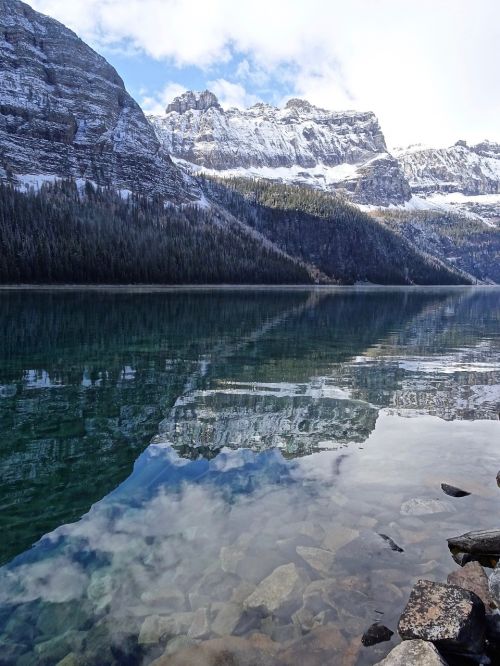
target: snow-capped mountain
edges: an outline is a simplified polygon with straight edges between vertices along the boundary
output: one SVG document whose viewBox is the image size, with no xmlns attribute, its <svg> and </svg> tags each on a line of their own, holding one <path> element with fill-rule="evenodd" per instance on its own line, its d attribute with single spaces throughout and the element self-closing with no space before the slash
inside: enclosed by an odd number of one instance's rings
<svg viewBox="0 0 500 666">
<path fill-rule="evenodd" d="M 169 104 L 164 116 L 148 116 L 165 150 L 175 157 L 207 171 L 266 178 L 295 183 L 305 183 L 321 189 L 343 189 L 358 203 L 380 205 L 404 203 L 411 195 L 409 185 L 397 161 L 388 153 L 384 137 L 377 119 L 373 113 L 352 111 L 336 112 L 318 108 L 304 100 L 290 99 L 282 110 L 262 102 L 244 110 L 233 108 L 224 111 L 214 93 L 206 91 L 200 93 L 186 92 Z"/>
<path fill-rule="evenodd" d="M 500 193 L 500 144 L 485 141 L 477 145 L 469 146 L 463 141 L 459 141 L 454 145 L 447 148 L 420 148 L 416 146 L 409 149 L 397 151 L 396 155 L 400 163 L 414 193 L 426 195 L 438 193 L 459 192 L 467 196 L 496 194 Z"/>
<path fill-rule="evenodd" d="M 500 144 L 488 141 L 469 146 L 465 141 L 459 141 L 452 146 L 445 148 L 431 148 L 417 145 L 394 151 L 396 156 L 415 196 L 424 201 L 422 207 L 447 207 L 459 213 L 472 213 L 486 220 L 494 220 L 500 218 Z"/>
<path fill-rule="evenodd" d="M 61 177 L 81 178 L 120 189 L 162 194 L 175 201 L 189 199 L 190 185 L 162 148 L 138 104 L 128 94 L 120 77 L 111 65 L 59 22 L 35 11 L 19 0 L 0 0 L 0 178 L 30 184 Z"/>
</svg>

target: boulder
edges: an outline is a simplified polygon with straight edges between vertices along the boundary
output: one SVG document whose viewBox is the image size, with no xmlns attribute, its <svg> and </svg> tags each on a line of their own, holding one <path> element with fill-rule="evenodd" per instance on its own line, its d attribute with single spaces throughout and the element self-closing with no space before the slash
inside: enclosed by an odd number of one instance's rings
<svg viewBox="0 0 500 666">
<path fill-rule="evenodd" d="M 379 623 L 374 623 L 366 630 L 361 639 L 362 644 L 366 647 L 372 646 L 381 642 L 389 641 L 393 635 L 395 633 L 385 626 Z"/>
<path fill-rule="evenodd" d="M 479 555 L 489 555 L 497 558 L 500 557 L 500 529 L 485 530 L 472 531 L 459 536 L 447 539 L 449 548 L 457 551 Z"/>
<path fill-rule="evenodd" d="M 262 612 L 266 615 L 273 614 L 278 614 L 291 608 L 299 606 L 302 600 L 302 593 L 304 589 L 309 582 L 309 578 L 306 572 L 292 563 L 278 567 L 258 585 L 254 592 L 245 600 L 244 607 L 249 610 L 258 610 Z"/>
<path fill-rule="evenodd" d="M 440 655 L 437 649 L 430 643 L 426 641 L 417 639 L 418 640 L 407 640 L 393 648 L 386 658 L 376 664 L 376 666 L 446 666 L 446 663 Z"/>
<path fill-rule="evenodd" d="M 412 498 L 402 503 L 400 510 L 401 515 L 417 516 L 437 513 L 452 512 L 456 510 L 450 503 L 445 501 L 427 498 Z"/>
<path fill-rule="evenodd" d="M 482 601 L 476 594 L 457 586 L 438 583 L 420 579 L 412 590 L 408 603 L 400 618 L 398 629 L 403 640 L 420 639 L 433 642 L 443 652 L 478 655 L 483 652 L 484 640 L 485 609 Z"/>
<path fill-rule="evenodd" d="M 467 563 L 461 568 L 449 574 L 447 580 L 449 584 L 458 586 L 475 593 L 484 603 L 486 612 L 491 612 L 491 609 L 495 607 L 489 587 L 488 578 L 482 566 L 477 561 Z"/>
<path fill-rule="evenodd" d="M 457 498 L 465 497 L 470 495 L 471 493 L 463 490 L 457 487 L 445 483 L 441 483 L 441 487 L 444 493 L 450 496 Z"/>
</svg>

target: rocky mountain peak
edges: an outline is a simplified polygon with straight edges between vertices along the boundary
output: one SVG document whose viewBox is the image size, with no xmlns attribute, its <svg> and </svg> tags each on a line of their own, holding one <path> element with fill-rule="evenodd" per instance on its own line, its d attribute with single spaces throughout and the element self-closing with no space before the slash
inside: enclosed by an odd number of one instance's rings
<svg viewBox="0 0 500 666">
<path fill-rule="evenodd" d="M 377 204 L 402 203 L 410 198 L 409 187 L 396 160 L 388 154 L 384 137 L 377 118 L 372 112 L 334 111 L 317 108 L 304 99 L 291 98 L 282 109 L 261 102 L 248 109 L 230 109 L 224 112 L 214 94 L 204 90 L 203 93 L 188 92 L 175 99 L 167 108 L 165 115 L 149 118 L 165 150 L 175 157 L 200 167 L 229 175 L 235 174 L 306 184 L 321 189 L 344 189 L 355 202 Z"/>
<path fill-rule="evenodd" d="M 306 100 L 298 98 L 292 98 L 287 101 L 285 108 L 288 109 L 296 109 L 300 111 L 312 111 L 313 107 L 310 102 Z"/>
<path fill-rule="evenodd" d="M 165 114 L 173 112 L 180 114 L 182 114 L 190 110 L 202 111 L 206 111 L 212 108 L 216 108 L 219 112 L 224 112 L 215 94 L 208 90 L 206 90 L 201 92 L 187 91 L 174 99 L 166 108 Z"/>
</svg>

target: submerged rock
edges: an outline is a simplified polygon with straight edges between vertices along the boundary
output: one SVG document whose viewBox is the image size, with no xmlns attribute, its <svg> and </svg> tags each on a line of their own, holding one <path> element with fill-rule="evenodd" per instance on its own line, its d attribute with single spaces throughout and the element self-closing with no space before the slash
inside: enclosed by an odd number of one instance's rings
<svg viewBox="0 0 500 666">
<path fill-rule="evenodd" d="M 299 546 L 296 549 L 297 554 L 315 571 L 321 575 L 327 576 L 330 572 L 333 566 L 335 560 L 335 556 L 331 551 L 320 548 Z"/>
<path fill-rule="evenodd" d="M 254 634 L 248 638 L 243 638 L 231 636 L 204 641 L 200 645 L 181 650 L 173 654 L 164 653 L 161 657 L 152 662 L 150 666 L 234 666 L 272 666 L 276 664 L 276 656 L 279 645 L 263 634 Z"/>
<path fill-rule="evenodd" d="M 278 567 L 258 585 L 254 592 L 245 600 L 244 607 L 250 610 L 259 610 L 266 614 L 277 614 L 290 608 L 299 606 L 302 599 L 302 593 L 304 589 L 309 582 L 309 578 L 306 572 L 292 563 Z"/>
<path fill-rule="evenodd" d="M 222 605 L 213 622 L 211 628 L 214 633 L 221 636 L 232 634 L 238 625 L 241 619 L 243 611 L 241 604 L 230 602 Z"/>
<path fill-rule="evenodd" d="M 325 609 L 333 606 L 337 584 L 336 580 L 332 578 L 327 579 L 315 580 L 308 584 L 303 593 L 303 605 L 315 615 Z"/>
<path fill-rule="evenodd" d="M 190 627 L 193 621 L 194 613 L 190 612 L 183 612 L 165 616 L 157 615 L 152 615 L 145 618 L 141 626 L 138 643 L 142 645 L 148 645 L 157 644 L 173 636 L 186 633 Z"/>
<path fill-rule="evenodd" d="M 340 631 L 336 626 L 331 624 L 315 629 L 306 635 L 290 643 L 284 650 L 279 653 L 277 663 L 289 666 L 295 666 L 298 664 L 307 664 L 307 666 L 324 666 L 327 664 L 342 664 L 342 666 L 347 666 L 355 661 L 349 661 L 347 652 L 348 648 L 348 643 Z"/>
<path fill-rule="evenodd" d="M 70 630 L 60 636 L 56 636 L 50 639 L 36 644 L 35 647 L 36 663 L 41 664 L 56 663 L 62 659 L 71 652 L 78 652 L 81 650 L 86 634 L 85 632 L 73 630 Z"/>
<path fill-rule="evenodd" d="M 483 601 L 475 594 L 458 586 L 442 584 L 420 579 L 413 589 L 406 607 L 400 619 L 398 629 L 402 639 L 420 639 L 433 642 L 441 650 L 452 653 L 477 655 L 483 653 L 485 611 Z"/>
<path fill-rule="evenodd" d="M 414 640 L 407 640 L 393 648 L 386 658 L 376 664 L 375 666 L 446 666 L 446 663 L 432 643 L 419 639 Z"/>
<path fill-rule="evenodd" d="M 63 659 L 58 662 L 57 662 L 56 666 L 80 666 L 81 662 L 76 653 L 72 652 L 69 652 Z"/>
<path fill-rule="evenodd" d="M 238 566 L 245 556 L 245 550 L 237 546 L 223 546 L 220 551 L 220 556 L 221 568 L 223 571 L 235 574 L 237 573 Z"/>
<path fill-rule="evenodd" d="M 490 612 L 494 605 L 488 583 L 488 578 L 482 566 L 477 561 L 467 563 L 461 568 L 449 574 L 447 580 L 449 584 L 458 586 L 475 593 L 484 603 L 486 612 Z"/>
<path fill-rule="evenodd" d="M 207 638 L 210 633 L 210 618 L 208 609 L 204 608 L 201 608 L 194 612 L 192 622 L 187 634 L 189 638 L 196 639 L 200 639 Z"/>
<path fill-rule="evenodd" d="M 186 636 L 181 635 L 174 637 L 168 641 L 166 648 L 163 654 L 166 656 L 172 655 L 181 650 L 192 647 L 196 646 L 199 642 L 198 640 L 192 639 Z"/>
<path fill-rule="evenodd" d="M 326 532 L 322 545 L 326 549 L 334 552 L 342 548 L 354 540 L 359 537 L 360 531 L 345 527 L 340 525 Z"/>
<path fill-rule="evenodd" d="M 395 633 L 385 626 L 379 623 L 374 623 L 367 629 L 363 635 L 361 640 L 362 644 L 366 647 L 372 646 L 381 642 L 389 641 L 393 635 Z"/>
<path fill-rule="evenodd" d="M 472 493 L 463 490 L 457 487 L 445 483 L 441 483 L 441 487 L 444 493 L 450 496 L 458 498 L 468 496 Z"/>
<path fill-rule="evenodd" d="M 417 516 L 437 513 L 452 512 L 456 510 L 449 502 L 428 498 L 412 498 L 402 503 L 400 511 L 401 515 Z"/>
</svg>

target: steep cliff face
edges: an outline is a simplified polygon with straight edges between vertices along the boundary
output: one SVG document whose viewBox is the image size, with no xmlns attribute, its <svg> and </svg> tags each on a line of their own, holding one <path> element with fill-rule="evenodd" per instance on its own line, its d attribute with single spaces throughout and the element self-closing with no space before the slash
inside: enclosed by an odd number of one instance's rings
<svg viewBox="0 0 500 666">
<path fill-rule="evenodd" d="M 398 151 L 397 156 L 414 193 L 426 195 L 441 193 L 459 192 L 468 196 L 496 194 L 500 193 L 500 145 L 486 141 L 474 146 L 468 146 L 464 141 L 460 141 L 448 148 L 437 149 L 416 147 Z"/>
<path fill-rule="evenodd" d="M 141 109 L 128 93 L 114 68 L 62 24 L 35 11 L 19 0 L 0 0 L 0 177 L 28 182 L 53 177 L 69 177 L 89 179 L 101 185 L 108 185 L 121 189 L 138 190 L 145 194 L 160 194 L 176 201 L 189 199 L 191 186 L 163 150 Z"/>
<path fill-rule="evenodd" d="M 245 110 L 234 109 L 223 110 L 213 92 L 205 91 L 201 93 L 188 92 L 175 99 L 167 108 L 164 116 L 150 116 L 150 120 L 165 150 L 177 158 L 211 171 L 273 179 L 291 183 L 308 184 L 320 189 L 334 189 L 343 188 L 355 202 L 376 204 L 401 203 L 411 198 L 410 189 L 397 161 L 387 151 L 385 140 L 376 117 L 372 112 L 363 113 L 354 111 L 335 112 L 317 108 L 304 100 L 290 99 L 282 110 L 261 102 Z"/>
</svg>

